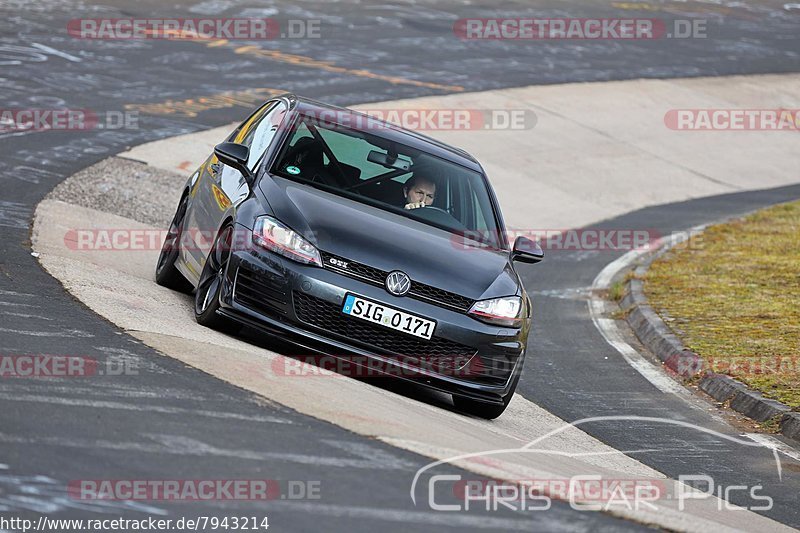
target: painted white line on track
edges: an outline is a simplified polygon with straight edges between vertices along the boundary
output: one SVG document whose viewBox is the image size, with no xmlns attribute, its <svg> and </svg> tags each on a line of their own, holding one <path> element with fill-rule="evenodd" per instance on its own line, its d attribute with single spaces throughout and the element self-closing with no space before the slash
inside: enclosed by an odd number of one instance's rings
<svg viewBox="0 0 800 533">
<path fill-rule="evenodd" d="M 604 299 L 599 296 L 600 291 L 608 290 L 614 277 L 621 271 L 628 268 L 641 258 L 651 253 L 655 250 L 660 250 L 665 245 L 671 247 L 686 240 L 703 229 L 705 225 L 694 227 L 687 231 L 674 233 L 667 237 L 658 240 L 647 248 L 631 250 L 604 267 L 594 280 L 592 284 L 592 295 L 588 303 L 589 312 L 595 326 L 607 342 L 621 354 L 628 364 L 638 372 L 654 386 L 662 392 L 687 397 L 691 395 L 690 391 L 664 373 L 662 369 L 653 364 L 643 356 L 625 340 L 614 319 L 604 317 L 606 304 Z"/>
<path fill-rule="evenodd" d="M 786 456 L 800 462 L 800 452 L 794 448 L 781 441 L 772 435 L 759 433 L 745 433 L 744 436 L 763 445 L 768 448 L 773 449 Z"/>
<path fill-rule="evenodd" d="M 606 341 L 610 345 L 621 354 L 628 364 L 638 372 L 654 386 L 662 392 L 680 395 L 686 395 L 690 392 L 684 387 L 665 375 L 663 371 L 646 359 L 628 343 L 624 339 L 614 319 L 602 318 L 605 303 L 600 299 L 593 296 L 589 303 L 590 314 L 594 324 Z"/>
</svg>

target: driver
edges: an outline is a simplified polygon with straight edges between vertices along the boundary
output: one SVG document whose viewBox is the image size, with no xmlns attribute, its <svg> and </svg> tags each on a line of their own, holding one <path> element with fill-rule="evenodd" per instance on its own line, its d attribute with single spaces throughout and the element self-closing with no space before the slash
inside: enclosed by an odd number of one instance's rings
<svg viewBox="0 0 800 533">
<path fill-rule="evenodd" d="M 427 178 L 415 174 L 404 184 L 403 191 L 405 198 L 405 209 L 414 209 L 429 206 L 434 202 L 436 191 L 436 184 Z"/>
</svg>

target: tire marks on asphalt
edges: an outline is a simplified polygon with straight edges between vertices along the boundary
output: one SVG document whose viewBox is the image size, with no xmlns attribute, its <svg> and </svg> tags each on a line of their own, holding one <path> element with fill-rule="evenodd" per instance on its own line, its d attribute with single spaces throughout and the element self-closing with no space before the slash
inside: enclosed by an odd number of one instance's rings
<svg viewBox="0 0 800 533">
<path fill-rule="evenodd" d="M 0 290 L 0 315 L 13 318 L 4 319 L 0 332 L 27 337 L 62 338 L 93 338 L 94 334 L 76 328 L 56 326 L 54 318 L 42 316 L 48 312 L 44 305 L 29 303 L 40 298 L 32 294 L 8 290 Z M 31 329 L 32 321 L 40 321 L 45 321 L 47 327 L 42 329 Z M 15 321 L 21 325 L 16 327 L 10 323 L 15 319 L 23 319 Z M 0 207 L 0 227 L 2 224 L 2 211 Z M 29 226 L 26 222 L 24 227 Z"/>
<path fill-rule="evenodd" d="M 235 420 L 260 423 L 287 424 L 292 424 L 290 419 L 265 415 L 247 415 L 238 413 L 207 410 L 199 410 L 160 405 L 137 404 L 60 396 L 0 392 L 0 400 L 11 402 L 29 402 L 96 409 L 106 409 L 147 413 L 185 416 L 189 415 L 229 420 Z"/>
<path fill-rule="evenodd" d="M 0 200 L 0 226 L 21 229 L 29 228 L 29 222 L 32 213 L 29 206 L 22 203 Z"/>
<path fill-rule="evenodd" d="M 161 508 L 139 502 L 127 500 L 79 500 L 69 497 L 67 490 L 67 483 L 44 475 L 17 475 L 5 473 L 0 475 L 0 512 L 23 512 L 27 511 L 44 514 L 50 514 L 70 510 L 75 510 L 105 514 L 118 514 L 123 511 L 133 511 L 155 515 L 163 516 L 168 513 Z M 4 465 L 8 471 L 8 465 Z"/>
<path fill-rule="evenodd" d="M 9 333 L 17 335 L 40 337 L 51 337 L 74 338 L 91 338 L 95 335 L 81 330 L 74 329 L 51 331 L 44 331 L 22 330 L 10 328 L 4 328 L 0 327 L 0 332 Z"/>
<path fill-rule="evenodd" d="M 414 464 L 370 445 L 354 446 L 345 441 L 337 443 L 337 448 L 360 454 L 354 457 L 350 455 L 316 455 L 286 452 L 276 452 L 237 448 L 222 448 L 203 441 L 182 435 L 166 434 L 142 434 L 148 441 L 114 441 L 99 439 L 88 439 L 39 436 L 29 438 L 0 432 L 0 443 L 22 445 L 47 445 L 63 448 L 90 450 L 100 449 L 119 452 L 148 453 L 163 455 L 220 457 L 242 461 L 293 463 L 317 467 L 330 467 L 350 469 L 381 470 L 395 470 L 406 471 L 414 468 Z M 323 441 L 329 444 L 333 441 Z"/>
</svg>

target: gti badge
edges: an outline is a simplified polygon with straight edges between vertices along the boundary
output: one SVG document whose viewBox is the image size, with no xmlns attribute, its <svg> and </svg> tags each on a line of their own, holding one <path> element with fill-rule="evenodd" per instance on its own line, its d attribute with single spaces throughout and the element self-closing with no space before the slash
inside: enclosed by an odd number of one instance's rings
<svg viewBox="0 0 800 533">
<path fill-rule="evenodd" d="M 345 261 L 335 258 L 329 258 L 329 263 L 336 267 L 344 269 L 347 269 L 349 263 Z"/>
<path fill-rule="evenodd" d="M 396 296 L 403 296 L 408 292 L 411 286 L 411 280 L 403 271 L 393 271 L 388 274 L 385 283 L 387 291 Z"/>
</svg>

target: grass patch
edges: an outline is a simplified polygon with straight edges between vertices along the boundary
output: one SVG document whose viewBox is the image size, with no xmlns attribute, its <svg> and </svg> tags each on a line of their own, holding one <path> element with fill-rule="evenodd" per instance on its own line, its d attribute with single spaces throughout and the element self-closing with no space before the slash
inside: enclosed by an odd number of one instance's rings
<svg viewBox="0 0 800 533">
<path fill-rule="evenodd" d="M 625 294 L 625 283 L 621 281 L 615 281 L 610 287 L 608 291 L 608 298 L 614 301 L 618 302 L 622 300 Z"/>
<path fill-rule="evenodd" d="M 626 294 L 628 282 L 633 279 L 640 279 L 636 275 L 634 270 L 630 270 L 624 275 L 622 279 L 613 283 L 607 291 L 606 298 L 616 302 L 622 301 Z"/>
<path fill-rule="evenodd" d="M 773 418 L 766 421 L 761 424 L 761 429 L 767 432 L 772 433 L 776 433 L 780 432 L 780 424 L 781 416 L 777 416 Z"/>
<path fill-rule="evenodd" d="M 766 397 L 777 399 L 800 411 L 800 201 L 761 210 L 745 219 L 708 228 L 703 234 L 672 250 L 653 263 L 645 279 L 645 292 L 651 306 L 660 314 L 672 318 L 669 324 L 688 347 L 702 356 L 711 370 L 729 375 L 764 393 Z"/>
</svg>

